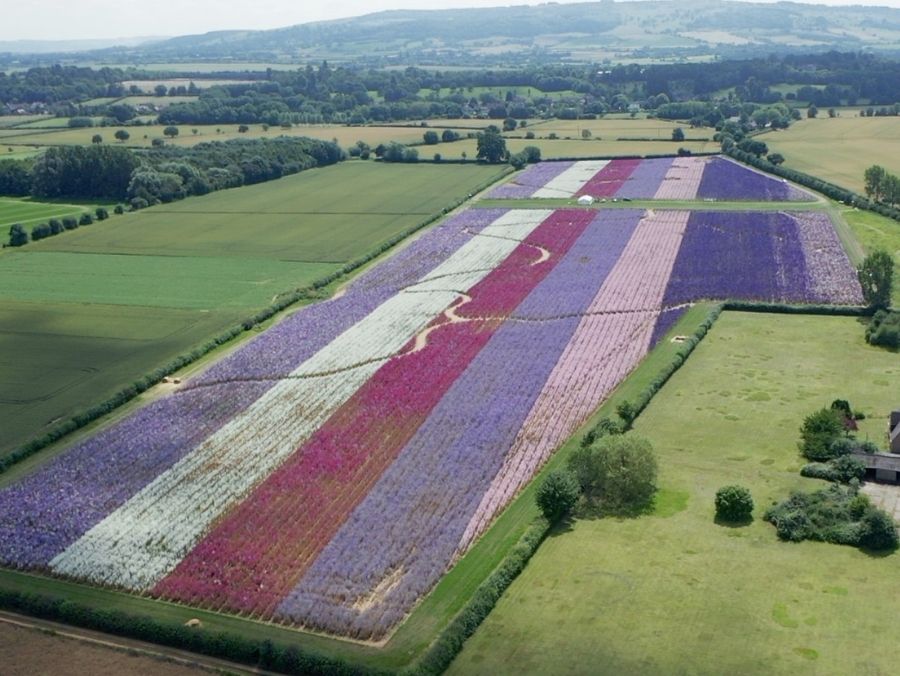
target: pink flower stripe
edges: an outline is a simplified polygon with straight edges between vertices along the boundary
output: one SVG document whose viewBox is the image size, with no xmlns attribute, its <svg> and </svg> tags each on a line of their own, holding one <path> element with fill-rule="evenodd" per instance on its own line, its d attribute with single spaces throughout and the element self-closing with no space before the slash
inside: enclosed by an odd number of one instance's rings
<svg viewBox="0 0 900 676">
<path fill-rule="evenodd" d="M 592 211 L 557 211 L 543 223 L 493 271 L 469 291 L 470 300 L 464 298 L 426 328 L 427 343 L 420 336 L 410 341 L 399 356 L 392 358 L 289 459 L 232 512 L 153 590 L 153 594 L 189 603 L 259 615 L 270 615 L 390 464 L 444 394 L 516 306 L 553 269 L 594 217 Z M 467 317 L 480 320 L 457 323 Z"/>
<path fill-rule="evenodd" d="M 648 212 L 639 224 L 619 260 L 592 303 L 543 388 L 499 471 L 471 519 L 459 544 L 458 554 L 464 553 L 479 535 L 485 531 L 495 516 L 533 476 L 554 450 L 580 426 L 597 406 L 630 372 L 648 351 L 665 290 L 688 222 L 689 212 Z"/>
<path fill-rule="evenodd" d="M 706 163 L 704 158 L 676 158 L 673 162 L 661 184 L 654 195 L 654 199 L 691 200 L 696 198 Z"/>
<path fill-rule="evenodd" d="M 624 159 L 612 161 L 596 174 L 577 192 L 576 196 L 587 195 L 595 197 L 612 197 L 618 192 L 643 160 L 637 159 Z"/>
</svg>

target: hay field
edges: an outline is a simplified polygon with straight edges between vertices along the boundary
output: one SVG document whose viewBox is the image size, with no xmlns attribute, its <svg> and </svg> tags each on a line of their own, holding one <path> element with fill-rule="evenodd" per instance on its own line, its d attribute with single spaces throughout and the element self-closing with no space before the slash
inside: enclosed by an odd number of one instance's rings
<svg viewBox="0 0 900 676">
<path fill-rule="evenodd" d="M 855 117 L 843 116 L 829 119 L 823 110 L 817 118 L 797 121 L 786 130 L 765 133 L 757 138 L 766 142 L 771 152 L 779 152 L 786 158 L 785 165 L 855 191 L 863 193 L 863 176 L 865 169 L 874 164 L 880 164 L 893 173 L 900 173 L 900 117 Z"/>
</svg>

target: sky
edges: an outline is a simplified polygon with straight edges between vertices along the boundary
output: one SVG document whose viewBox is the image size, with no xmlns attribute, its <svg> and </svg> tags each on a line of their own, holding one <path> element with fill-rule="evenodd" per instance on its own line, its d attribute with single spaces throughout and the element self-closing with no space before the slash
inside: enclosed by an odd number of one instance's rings
<svg viewBox="0 0 900 676">
<path fill-rule="evenodd" d="M 20 40 L 25 39 L 48 40 L 108 38 L 139 36 L 173 36 L 227 29 L 261 29 L 282 27 L 305 22 L 354 16 L 387 9 L 433 9 L 457 7 L 496 6 L 507 4 L 540 4 L 540 0 L 331 0 L 162 0 L 9 0 L 0 11 L 0 40 Z M 813 4 L 845 5 L 856 4 L 900 7 L 900 0 L 819 0 Z M 585 0 L 558 0 L 563 3 Z"/>
</svg>

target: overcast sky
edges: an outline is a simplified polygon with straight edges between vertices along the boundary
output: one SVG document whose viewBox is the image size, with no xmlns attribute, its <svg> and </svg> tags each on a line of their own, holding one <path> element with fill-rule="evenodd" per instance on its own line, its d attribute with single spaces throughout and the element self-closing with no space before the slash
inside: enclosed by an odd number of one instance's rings
<svg viewBox="0 0 900 676">
<path fill-rule="evenodd" d="M 226 29 L 259 29 L 280 27 L 312 21 L 354 16 L 386 9 L 431 9 L 457 7 L 496 6 L 506 4 L 540 4 L 540 0 L 517 0 L 511 3 L 500 0 L 249 0 L 66 0 L 5 0 L 0 11 L 0 40 L 36 39 L 45 40 L 124 37 L 131 36 L 172 36 Z M 819 0 L 818 4 L 840 5 L 861 4 L 900 7 L 900 0 Z M 585 0 L 558 0 L 565 3 Z"/>
</svg>

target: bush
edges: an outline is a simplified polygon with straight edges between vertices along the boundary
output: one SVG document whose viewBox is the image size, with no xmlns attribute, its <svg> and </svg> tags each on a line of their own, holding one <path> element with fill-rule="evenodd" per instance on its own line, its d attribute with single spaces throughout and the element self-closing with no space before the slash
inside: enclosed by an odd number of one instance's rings
<svg viewBox="0 0 900 676">
<path fill-rule="evenodd" d="M 884 512 L 871 506 L 867 498 L 856 491 L 858 481 L 851 481 L 849 486 L 833 485 L 828 488 L 812 493 L 794 493 L 786 500 L 768 510 L 763 518 L 775 526 L 779 538 L 791 541 L 799 541 L 807 539 L 880 550 L 897 548 L 897 533 L 892 518 Z"/>
<path fill-rule="evenodd" d="M 65 230 L 75 230 L 78 226 L 78 222 L 75 218 L 71 217 L 67 217 L 62 219 L 62 223 Z"/>
<path fill-rule="evenodd" d="M 576 503 L 580 494 L 578 482 L 571 473 L 563 470 L 555 470 L 547 474 L 538 487 L 536 495 L 536 502 L 544 517 L 551 523 L 555 523 L 569 513 Z"/>
<path fill-rule="evenodd" d="M 10 227 L 9 234 L 9 246 L 16 247 L 22 246 L 28 242 L 29 235 L 21 224 L 14 224 Z"/>
<path fill-rule="evenodd" d="M 895 349 L 900 348 L 900 312 L 879 310 L 871 319 L 865 334 L 867 342 L 872 345 Z"/>
<path fill-rule="evenodd" d="M 806 417 L 801 428 L 801 435 L 800 450 L 807 459 L 814 461 L 825 461 L 835 457 L 830 447 L 834 441 L 839 438 L 844 429 L 840 412 L 830 408 L 823 408 Z"/>
<path fill-rule="evenodd" d="M 114 213 L 118 215 L 122 215 L 125 211 L 125 207 L 121 204 L 117 204 L 114 208 Z"/>
<path fill-rule="evenodd" d="M 106 220 L 109 216 L 108 210 L 103 207 L 99 207 L 95 210 L 95 214 L 98 221 Z"/>
<path fill-rule="evenodd" d="M 835 476 L 835 480 L 844 483 L 850 483 L 853 479 L 862 480 L 865 475 L 866 469 L 866 464 L 858 458 L 851 456 L 845 455 L 829 461 Z"/>
<path fill-rule="evenodd" d="M 865 513 L 860 522 L 859 545 L 872 550 L 892 550 L 898 548 L 898 535 L 896 526 L 891 516 L 882 510 L 870 509 Z"/>
<path fill-rule="evenodd" d="M 93 223 L 93 216 L 89 213 L 83 213 L 79 219 L 79 226 L 89 225 Z"/>
<path fill-rule="evenodd" d="M 747 488 L 739 485 L 730 485 L 720 488 L 716 494 L 715 499 L 716 517 L 729 522 L 743 522 L 751 519 L 754 505 L 751 493 Z"/>
</svg>

